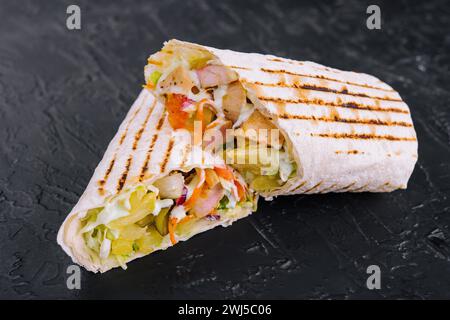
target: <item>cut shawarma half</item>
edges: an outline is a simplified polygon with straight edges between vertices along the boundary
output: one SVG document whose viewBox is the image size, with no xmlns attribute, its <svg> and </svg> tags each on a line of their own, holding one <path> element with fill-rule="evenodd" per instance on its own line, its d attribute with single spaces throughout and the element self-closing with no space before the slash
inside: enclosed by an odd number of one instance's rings
<svg viewBox="0 0 450 320">
<path fill-rule="evenodd" d="M 148 90 L 144 89 L 132 107 L 106 151 L 85 191 L 58 231 L 58 242 L 66 252 L 77 263 L 94 272 L 103 272 L 118 266 L 125 268 L 128 262 L 157 250 L 162 250 L 202 232 L 218 226 L 228 226 L 239 219 L 247 216 L 256 209 L 257 197 L 248 189 L 240 174 L 226 165 L 221 157 L 216 157 L 205 152 L 194 144 L 189 133 L 185 130 L 173 130 L 169 124 L 166 110 Z"/>
<path fill-rule="evenodd" d="M 350 192 L 386 192 L 405 188 L 417 160 L 417 140 L 409 109 L 398 93 L 385 83 L 370 75 L 333 69 L 312 62 L 298 61 L 267 55 L 222 50 L 172 39 L 158 52 L 150 56 L 145 71 L 146 85 L 168 109 L 170 125 L 176 129 L 181 128 L 192 130 L 194 120 L 201 120 L 203 129 L 234 128 L 231 144 L 229 136 L 225 137 L 226 147 L 223 156 L 227 163 L 239 171 L 252 189 L 269 199 L 273 196 L 303 193 Z M 246 161 L 235 161 L 238 157 Z M 266 134 L 267 130 L 276 134 Z M 250 158 L 257 160 L 245 162 Z"/>
</svg>

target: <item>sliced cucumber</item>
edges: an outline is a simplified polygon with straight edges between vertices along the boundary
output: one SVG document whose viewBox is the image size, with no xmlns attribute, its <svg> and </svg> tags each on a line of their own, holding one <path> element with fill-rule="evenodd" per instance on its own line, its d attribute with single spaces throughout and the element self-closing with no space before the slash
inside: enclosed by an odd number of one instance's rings
<svg viewBox="0 0 450 320">
<path fill-rule="evenodd" d="M 257 192 L 270 191 L 280 186 L 277 175 L 273 175 L 275 176 L 259 176 L 254 179 L 250 184 L 250 187 Z"/>
<path fill-rule="evenodd" d="M 155 216 L 153 214 L 149 214 L 141 220 L 139 220 L 136 224 L 140 226 L 141 227 L 149 226 L 149 225 L 153 224 L 155 220 Z"/>
<path fill-rule="evenodd" d="M 163 236 L 167 235 L 168 234 L 168 230 L 169 214 L 169 209 L 171 208 L 163 208 L 155 219 L 155 226 L 158 232 Z"/>
</svg>

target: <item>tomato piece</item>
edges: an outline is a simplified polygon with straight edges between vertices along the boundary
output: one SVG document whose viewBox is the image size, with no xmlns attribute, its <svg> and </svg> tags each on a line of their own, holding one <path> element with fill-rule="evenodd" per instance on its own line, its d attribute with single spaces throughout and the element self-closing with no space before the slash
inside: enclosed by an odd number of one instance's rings
<svg viewBox="0 0 450 320">
<path fill-rule="evenodd" d="M 166 108 L 169 114 L 169 122 L 174 129 L 185 128 L 187 119 L 189 118 L 189 113 L 185 112 L 181 110 L 183 103 L 189 99 L 185 95 L 179 94 L 167 94 L 166 101 Z"/>
</svg>

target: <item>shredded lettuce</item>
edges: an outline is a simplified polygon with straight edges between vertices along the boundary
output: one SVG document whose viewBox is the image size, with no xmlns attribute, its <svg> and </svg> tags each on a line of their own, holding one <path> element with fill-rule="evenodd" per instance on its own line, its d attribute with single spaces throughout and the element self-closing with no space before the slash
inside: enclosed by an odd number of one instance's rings
<svg viewBox="0 0 450 320">
<path fill-rule="evenodd" d="M 284 182 L 286 182 L 289 178 L 291 174 L 294 170 L 294 166 L 293 161 L 289 156 L 287 152 L 280 152 L 279 159 L 279 173 L 280 179 Z"/>
<path fill-rule="evenodd" d="M 131 208 L 130 199 L 131 193 L 135 190 L 129 190 L 111 199 L 99 213 L 97 208 L 96 211 L 87 213 L 91 215 L 88 219 L 88 221 L 81 231 L 83 233 L 90 231 L 100 225 L 106 225 L 112 221 L 128 215 Z"/>
<path fill-rule="evenodd" d="M 123 270 L 126 270 L 127 268 L 126 261 L 128 258 L 127 256 L 115 255 L 116 259 Z"/>
<path fill-rule="evenodd" d="M 186 217 L 186 211 L 184 206 L 180 205 L 179 206 L 175 206 L 172 210 L 170 214 L 171 217 L 175 218 L 179 221 Z"/>
<path fill-rule="evenodd" d="M 126 257 L 130 254 L 139 250 L 139 245 L 134 240 L 148 236 L 145 226 L 141 227 L 135 223 L 145 217 L 152 214 L 156 207 L 166 207 L 172 204 L 174 200 L 156 200 L 157 190 L 140 185 L 111 198 L 103 208 L 96 208 L 88 211 L 87 216 L 82 220 L 85 224 L 81 231 L 85 240 L 86 246 L 98 254 L 101 259 L 106 259 L 112 254 L 117 257 L 118 262 L 123 268 Z M 127 243 L 131 243 L 129 249 L 127 249 Z"/>
<path fill-rule="evenodd" d="M 101 244 L 100 249 L 99 255 L 101 259 L 106 259 L 108 256 L 110 252 L 111 248 L 111 240 L 105 237 Z M 106 229 L 105 232 L 106 234 Z"/>
</svg>

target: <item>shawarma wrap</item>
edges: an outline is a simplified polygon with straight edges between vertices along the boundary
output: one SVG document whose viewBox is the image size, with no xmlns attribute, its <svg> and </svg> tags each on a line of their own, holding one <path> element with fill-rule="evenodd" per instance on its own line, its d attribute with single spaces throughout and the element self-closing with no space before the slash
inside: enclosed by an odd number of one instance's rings
<svg viewBox="0 0 450 320">
<path fill-rule="evenodd" d="M 126 263 L 155 251 L 168 248 L 177 242 L 186 240 L 194 235 L 220 225 L 227 226 L 233 222 L 250 214 L 255 208 L 257 199 L 247 187 L 245 182 L 239 174 L 225 164 L 223 159 L 204 152 L 186 130 L 173 130 L 169 124 L 166 110 L 148 90 L 144 88 L 131 108 L 105 153 L 85 191 L 60 228 L 57 238 L 58 242 L 66 252 L 77 263 L 94 272 L 104 272 L 119 265 L 126 269 Z"/>
<path fill-rule="evenodd" d="M 227 148 L 222 155 L 227 162 L 239 171 L 252 188 L 267 198 L 279 195 L 336 192 L 386 192 L 405 188 L 417 160 L 417 140 L 409 109 L 398 93 L 385 83 L 374 77 L 366 74 L 342 71 L 311 62 L 298 61 L 254 53 L 244 53 L 218 49 L 176 40 L 167 41 L 162 50 L 150 56 L 144 72 L 147 86 L 167 108 L 172 128 L 191 128 L 193 119 L 200 119 L 207 123 L 223 121 L 221 128 L 234 128 L 234 141 L 241 137 L 245 141 L 241 146 L 237 143 Z M 279 130 L 279 138 L 271 135 L 254 135 L 254 129 Z M 236 157 L 247 159 L 257 153 L 257 163 L 244 163 L 236 161 Z M 268 159 L 260 154 L 276 155 Z"/>
</svg>

